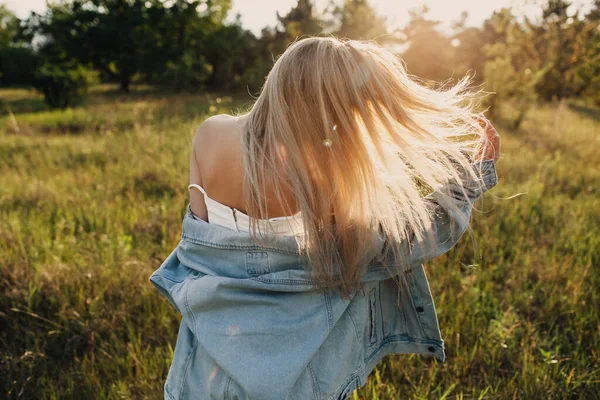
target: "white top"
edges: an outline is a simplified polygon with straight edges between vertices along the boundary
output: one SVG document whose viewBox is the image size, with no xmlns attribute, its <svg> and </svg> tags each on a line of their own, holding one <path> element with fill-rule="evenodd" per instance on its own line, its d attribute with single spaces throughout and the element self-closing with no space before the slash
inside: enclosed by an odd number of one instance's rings
<svg viewBox="0 0 600 400">
<path fill-rule="evenodd" d="M 190 184 L 187 189 L 196 188 L 203 193 L 208 213 L 208 222 L 241 232 L 250 232 L 250 216 L 232 207 L 226 205 L 210 198 L 202 187 L 196 184 Z M 270 231 L 277 234 L 286 235 L 299 235 L 303 233 L 303 224 L 300 211 L 296 214 L 291 216 L 276 217 L 267 219 L 257 219 L 260 226 L 260 232 L 266 232 Z"/>
</svg>

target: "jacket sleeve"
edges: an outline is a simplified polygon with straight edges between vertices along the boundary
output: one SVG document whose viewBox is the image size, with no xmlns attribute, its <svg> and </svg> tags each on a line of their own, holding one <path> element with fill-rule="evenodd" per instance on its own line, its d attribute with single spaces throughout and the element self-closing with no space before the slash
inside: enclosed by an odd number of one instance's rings
<svg viewBox="0 0 600 400">
<path fill-rule="evenodd" d="M 433 218 L 430 231 L 422 232 L 423 240 L 417 242 L 417 235 L 413 232 L 408 240 L 403 241 L 400 246 L 404 266 L 408 267 L 424 263 L 450 250 L 458 241 L 467 229 L 473 205 L 485 191 L 489 190 L 497 184 L 497 175 L 494 160 L 486 160 L 480 163 L 473 164 L 481 179 L 477 181 L 468 180 L 462 185 L 455 181 L 451 181 L 427 196 L 425 200 Z"/>
</svg>

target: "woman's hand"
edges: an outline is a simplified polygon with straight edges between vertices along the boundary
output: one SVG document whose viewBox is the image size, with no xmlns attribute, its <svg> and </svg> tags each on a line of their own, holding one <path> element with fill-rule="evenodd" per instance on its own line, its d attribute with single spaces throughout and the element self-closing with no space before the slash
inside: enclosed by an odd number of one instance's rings
<svg viewBox="0 0 600 400">
<path fill-rule="evenodd" d="M 474 161 L 476 162 L 488 160 L 493 159 L 491 160 L 497 161 L 500 156 L 500 137 L 496 130 L 488 119 L 481 112 L 478 121 L 485 130 L 485 137 L 482 137 L 482 142 L 475 153 Z"/>
</svg>

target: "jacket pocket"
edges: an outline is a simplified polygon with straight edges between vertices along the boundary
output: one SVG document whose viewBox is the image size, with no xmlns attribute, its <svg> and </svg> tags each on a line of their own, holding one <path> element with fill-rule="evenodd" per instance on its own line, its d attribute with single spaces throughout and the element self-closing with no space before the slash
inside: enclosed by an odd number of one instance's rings
<svg viewBox="0 0 600 400">
<path fill-rule="evenodd" d="M 356 294 L 346 310 L 350 318 L 354 325 L 357 339 L 361 345 L 361 348 L 365 350 L 365 356 L 368 356 L 384 337 L 383 332 L 382 309 L 380 295 L 379 281 L 364 282 L 361 288 Z"/>
<path fill-rule="evenodd" d="M 378 287 L 374 287 L 369 290 L 368 301 L 368 307 L 369 333 L 368 342 L 370 346 L 376 344 L 378 335 L 377 332 L 377 297 L 376 288 Z"/>
</svg>

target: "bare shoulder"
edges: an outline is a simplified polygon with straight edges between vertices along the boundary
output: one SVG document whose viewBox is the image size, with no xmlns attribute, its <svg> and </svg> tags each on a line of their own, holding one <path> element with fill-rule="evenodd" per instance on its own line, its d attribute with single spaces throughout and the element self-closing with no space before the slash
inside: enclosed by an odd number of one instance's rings
<svg viewBox="0 0 600 400">
<path fill-rule="evenodd" d="M 214 150 L 216 146 L 226 143 L 233 139 L 238 138 L 240 133 L 238 121 L 239 117 L 234 116 L 227 114 L 219 114 L 208 118 L 202 122 L 196 131 L 193 141 L 193 147 L 194 151 L 206 150 L 209 148 Z"/>
</svg>

